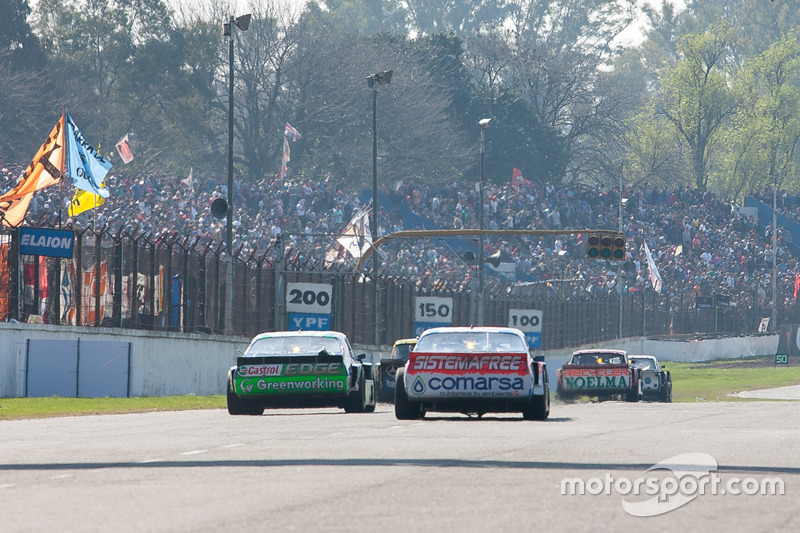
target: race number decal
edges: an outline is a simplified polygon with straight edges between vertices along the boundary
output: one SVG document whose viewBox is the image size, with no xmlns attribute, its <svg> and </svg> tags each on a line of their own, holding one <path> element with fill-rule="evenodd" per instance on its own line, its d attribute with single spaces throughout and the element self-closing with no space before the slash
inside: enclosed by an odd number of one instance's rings
<svg viewBox="0 0 800 533">
<path fill-rule="evenodd" d="M 448 324 L 452 323 L 452 315 L 453 299 L 450 297 L 415 297 L 415 322 L 430 323 Z"/>
<path fill-rule="evenodd" d="M 288 283 L 286 291 L 286 310 L 291 313 L 316 314 L 331 314 L 332 285 L 328 284 L 310 283 Z"/>
<path fill-rule="evenodd" d="M 537 310 L 510 309 L 508 327 L 515 328 L 523 332 L 530 348 L 540 348 L 542 337 L 542 310 Z"/>
</svg>

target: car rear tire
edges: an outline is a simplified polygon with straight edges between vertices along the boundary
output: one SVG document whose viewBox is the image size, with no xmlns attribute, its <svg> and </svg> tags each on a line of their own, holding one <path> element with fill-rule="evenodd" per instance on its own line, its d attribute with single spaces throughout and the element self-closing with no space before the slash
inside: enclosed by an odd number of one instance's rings
<svg viewBox="0 0 800 533">
<path fill-rule="evenodd" d="M 415 403 L 410 402 L 404 385 L 405 372 L 405 368 L 399 368 L 395 375 L 395 414 L 397 419 L 402 420 L 408 420 L 421 419 L 424 415 L 420 405 Z"/>
<path fill-rule="evenodd" d="M 351 392 L 348 396 L 345 405 L 345 413 L 362 413 L 366 412 L 365 386 L 363 372 L 359 382 L 358 390 Z"/>
<path fill-rule="evenodd" d="M 258 416 L 262 415 L 264 410 L 263 406 L 254 402 L 241 399 L 232 391 L 229 384 L 227 392 L 227 410 L 230 415 L 245 415 Z"/>
<path fill-rule="evenodd" d="M 545 394 L 541 396 L 532 396 L 530 403 L 524 407 L 522 414 L 525 420 L 544 420 L 548 418 L 550 409 L 550 395 L 549 386 L 545 385 Z"/>
<path fill-rule="evenodd" d="M 626 393 L 626 402 L 636 402 L 640 401 L 642 397 L 641 386 L 641 374 L 634 374 L 633 378 L 634 382 L 631 389 Z"/>
<path fill-rule="evenodd" d="M 663 392 L 659 393 L 659 401 L 663 403 L 672 403 L 672 386 L 671 382 L 667 382 L 663 388 Z"/>
</svg>

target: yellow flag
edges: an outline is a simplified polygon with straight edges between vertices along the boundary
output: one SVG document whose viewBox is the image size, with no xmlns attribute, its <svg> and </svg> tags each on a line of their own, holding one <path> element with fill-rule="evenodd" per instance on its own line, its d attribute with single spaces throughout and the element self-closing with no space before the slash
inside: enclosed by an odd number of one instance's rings
<svg viewBox="0 0 800 533">
<path fill-rule="evenodd" d="M 78 189 L 71 202 L 68 211 L 69 216 L 73 217 L 83 212 L 103 205 L 106 202 L 104 198 L 91 192 Z M 102 182 L 101 187 L 105 187 L 105 182 Z"/>
</svg>

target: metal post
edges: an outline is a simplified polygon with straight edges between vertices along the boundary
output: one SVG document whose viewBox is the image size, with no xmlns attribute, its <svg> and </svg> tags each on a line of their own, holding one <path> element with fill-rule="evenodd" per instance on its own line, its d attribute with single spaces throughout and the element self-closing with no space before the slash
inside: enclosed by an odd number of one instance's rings
<svg viewBox="0 0 800 533">
<path fill-rule="evenodd" d="M 772 268 L 772 317 L 771 321 L 773 325 L 773 331 L 778 332 L 778 309 L 777 274 L 777 191 L 780 171 L 779 170 L 781 151 L 782 145 L 779 143 L 776 150 L 775 165 L 773 175 L 774 179 L 773 194 L 773 208 L 772 231 L 772 251 L 773 255 Z"/>
<path fill-rule="evenodd" d="M 372 119 L 372 156 L 373 178 L 373 197 L 372 220 L 372 228 L 373 242 L 379 238 L 378 234 L 378 212 L 379 208 L 377 174 L 377 123 L 376 119 L 377 101 L 377 83 L 373 84 Z M 378 286 L 379 254 L 376 252 L 373 256 L 373 281 L 374 329 L 374 344 L 379 346 L 379 337 Z"/>
<path fill-rule="evenodd" d="M 778 317 L 777 286 L 777 201 L 777 192 L 778 178 L 776 170 L 773 191 L 773 208 L 772 231 L 772 252 L 773 256 L 772 265 L 772 299 L 773 303 L 772 316 L 773 331 L 778 332 Z"/>
<path fill-rule="evenodd" d="M 617 277 L 617 283 L 620 290 L 618 291 L 620 300 L 619 305 L 619 333 L 618 338 L 622 339 L 623 333 L 623 306 L 624 288 L 622 285 L 623 278 L 622 273 L 624 269 L 623 267 Z M 620 163 L 619 188 L 619 232 L 624 234 L 623 219 L 623 202 L 622 198 L 623 184 L 623 177 L 624 163 Z"/>
<path fill-rule="evenodd" d="M 484 234 L 485 227 L 484 204 L 485 173 L 484 175 L 485 146 L 485 130 L 491 125 L 491 119 L 486 118 L 479 120 L 480 132 L 480 154 L 479 219 L 480 234 L 479 236 L 478 273 L 478 286 L 477 303 L 478 301 L 477 325 L 481 326 L 484 325 Z"/>
<path fill-rule="evenodd" d="M 231 16 L 229 22 L 229 90 L 228 129 L 228 158 L 227 201 L 228 205 L 226 225 L 226 239 L 227 257 L 226 280 L 225 316 L 225 335 L 231 335 L 233 331 L 233 189 L 233 155 L 234 133 L 233 115 L 234 111 L 234 32 L 235 18 Z"/>
</svg>

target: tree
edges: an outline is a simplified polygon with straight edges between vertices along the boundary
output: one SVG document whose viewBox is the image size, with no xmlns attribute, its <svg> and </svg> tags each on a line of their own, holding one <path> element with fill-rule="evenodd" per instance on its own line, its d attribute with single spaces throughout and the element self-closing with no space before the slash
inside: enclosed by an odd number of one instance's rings
<svg viewBox="0 0 800 533">
<path fill-rule="evenodd" d="M 433 35 L 439 33 L 454 32 L 459 35 L 468 35 L 473 33 L 482 26 L 486 24 L 492 25 L 502 23 L 510 13 L 510 2 L 499 0 L 406 0 L 406 4 L 410 21 L 410 28 L 423 35 Z"/>
<path fill-rule="evenodd" d="M 743 100 L 742 109 L 725 139 L 725 146 L 729 147 L 722 160 L 720 171 L 714 176 L 717 184 L 733 197 L 740 197 L 749 191 L 773 185 L 778 180 L 780 185 L 796 179 L 795 155 L 800 135 L 800 85 L 800 44 L 794 35 L 786 35 L 765 51 L 749 60 L 738 80 L 738 88 Z"/>
<path fill-rule="evenodd" d="M 466 140 L 451 115 L 452 92 L 430 68 L 430 55 L 421 54 L 413 42 L 401 36 L 382 34 L 369 38 L 346 35 L 327 27 L 309 23 L 304 27 L 292 56 L 290 76 L 287 80 L 287 91 L 295 117 L 291 123 L 303 133 L 300 149 L 304 154 L 298 166 L 292 151 L 292 165 L 296 171 L 315 178 L 345 179 L 354 186 L 370 187 L 372 179 L 372 90 L 367 86 L 366 77 L 387 70 L 394 70 L 390 85 L 380 86 L 374 96 L 377 102 L 378 163 L 380 187 L 394 187 L 397 182 L 404 180 L 422 184 L 439 184 L 460 176 L 463 169 L 474 164 L 475 145 Z"/>
<path fill-rule="evenodd" d="M 543 130 L 534 137 L 559 141 L 541 144 L 546 159 L 539 162 L 540 168 L 549 167 L 539 178 L 563 182 L 595 182 L 601 180 L 616 164 L 612 162 L 615 153 L 609 150 L 608 140 L 622 136 L 622 122 L 630 103 L 630 91 L 611 77 L 602 68 L 615 51 L 613 41 L 632 20 L 632 2 L 609 3 L 598 0 L 587 0 L 558 4 L 530 0 L 516 2 L 510 20 L 511 30 L 505 27 L 485 27 L 478 36 L 468 40 L 469 64 L 473 70 L 475 83 L 483 90 L 509 91 L 526 104 L 530 117 L 527 128 Z M 526 148 L 524 142 L 515 152 L 519 153 Z"/>
<path fill-rule="evenodd" d="M 0 0 L 0 55 L 3 61 L 10 61 L 14 69 L 36 69 L 44 66 L 45 57 L 40 47 L 38 38 L 33 34 L 27 19 L 31 11 L 27 0 Z"/>
<path fill-rule="evenodd" d="M 656 113 L 666 118 L 678 132 L 690 151 L 692 174 L 695 186 L 701 190 L 706 190 L 708 179 L 707 171 L 714 143 L 726 121 L 737 109 L 737 102 L 728 84 L 729 71 L 726 67 L 726 60 L 733 34 L 729 26 L 719 24 L 700 34 L 686 34 L 678 42 L 679 62 L 663 69 L 660 78 L 660 93 L 657 97 Z"/>
<path fill-rule="evenodd" d="M 385 0 L 327 0 L 323 2 L 316 0 L 312 0 L 307 3 L 306 8 L 308 15 L 319 21 L 323 20 L 347 33 L 369 35 L 384 32 L 396 32 L 405 33 L 407 26 L 407 14 L 402 3 Z"/>
</svg>

